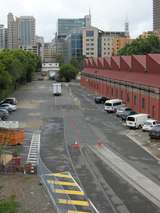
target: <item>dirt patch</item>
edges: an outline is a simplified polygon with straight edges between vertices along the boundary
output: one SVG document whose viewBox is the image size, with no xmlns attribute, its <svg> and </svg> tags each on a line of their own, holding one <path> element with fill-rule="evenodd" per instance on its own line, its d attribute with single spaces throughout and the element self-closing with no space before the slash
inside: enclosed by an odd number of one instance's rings
<svg viewBox="0 0 160 213">
<path fill-rule="evenodd" d="M 45 102 L 42 100 L 30 100 L 28 101 L 19 101 L 17 107 L 17 108 L 30 109 L 34 109 L 39 107 L 41 103 Z"/>
<path fill-rule="evenodd" d="M 16 197 L 16 201 L 20 204 L 19 205 L 17 213 L 36 213 L 34 212 L 43 213 L 51 213 L 55 212 L 49 198 L 47 193 L 44 188 L 40 183 L 40 181 L 38 177 L 33 175 L 29 176 L 30 175 L 24 175 L 18 175 L 0 176 L 0 199 L 7 197 L 14 196 Z"/>
</svg>

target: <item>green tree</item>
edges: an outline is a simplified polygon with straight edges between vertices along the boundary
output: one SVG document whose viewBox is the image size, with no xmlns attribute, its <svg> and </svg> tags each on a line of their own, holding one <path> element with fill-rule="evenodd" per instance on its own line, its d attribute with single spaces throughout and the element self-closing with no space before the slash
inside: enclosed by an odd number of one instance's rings
<svg viewBox="0 0 160 213">
<path fill-rule="evenodd" d="M 133 55 L 133 54 L 137 55 L 153 53 L 160 53 L 160 40 L 156 35 L 152 34 L 146 38 L 140 38 L 136 39 L 130 44 L 128 44 L 123 48 L 119 50 L 118 55 Z"/>
<path fill-rule="evenodd" d="M 78 69 L 77 69 L 71 64 L 65 64 L 61 66 L 60 69 L 60 73 L 59 71 L 60 77 L 60 78 L 65 80 L 67 82 L 72 81 L 70 80 L 75 79 L 78 73 Z"/>
<path fill-rule="evenodd" d="M 76 67 L 79 71 L 83 70 L 83 64 L 85 57 L 86 56 L 82 56 L 77 58 L 72 58 L 70 62 L 72 65 Z"/>
<path fill-rule="evenodd" d="M 24 84 L 25 81 L 30 82 L 32 79 L 33 73 L 37 71 L 41 66 L 41 62 L 40 58 L 33 53 L 29 52 L 30 51 L 25 51 L 21 49 L 5 49 L 1 51 L 0 52 L 0 98 L 4 98 L 6 96 L 17 87 L 18 84 Z"/>
<path fill-rule="evenodd" d="M 54 57 L 56 58 L 56 62 L 60 64 L 60 66 L 64 64 L 64 59 L 63 55 L 59 54 L 58 54 Z"/>
</svg>

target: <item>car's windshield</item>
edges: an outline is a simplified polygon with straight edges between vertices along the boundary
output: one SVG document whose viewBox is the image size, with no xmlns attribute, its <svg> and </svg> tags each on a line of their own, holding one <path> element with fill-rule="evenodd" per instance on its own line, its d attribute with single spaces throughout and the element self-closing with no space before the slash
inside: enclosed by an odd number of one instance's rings
<svg viewBox="0 0 160 213">
<path fill-rule="evenodd" d="M 110 103 L 105 103 L 105 106 L 112 106 L 112 104 Z"/>
<path fill-rule="evenodd" d="M 130 116 L 126 119 L 129 121 L 133 121 L 134 123 L 135 119 L 134 117 L 130 117 Z"/>
</svg>

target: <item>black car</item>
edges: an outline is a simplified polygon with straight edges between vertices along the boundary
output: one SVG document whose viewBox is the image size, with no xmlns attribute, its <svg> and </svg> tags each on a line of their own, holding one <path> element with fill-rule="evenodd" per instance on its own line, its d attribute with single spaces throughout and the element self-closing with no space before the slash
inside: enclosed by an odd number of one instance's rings
<svg viewBox="0 0 160 213">
<path fill-rule="evenodd" d="M 153 139 L 160 139 L 160 125 L 157 125 L 153 127 L 149 133 L 150 138 Z"/>
<path fill-rule="evenodd" d="M 100 104 L 104 104 L 106 100 L 109 100 L 109 98 L 102 96 L 98 96 L 96 97 L 95 98 L 95 103 Z"/>
<path fill-rule="evenodd" d="M 121 121 L 126 121 L 128 116 L 138 114 L 134 111 L 124 111 L 120 116 L 120 118 L 123 120 Z"/>
</svg>

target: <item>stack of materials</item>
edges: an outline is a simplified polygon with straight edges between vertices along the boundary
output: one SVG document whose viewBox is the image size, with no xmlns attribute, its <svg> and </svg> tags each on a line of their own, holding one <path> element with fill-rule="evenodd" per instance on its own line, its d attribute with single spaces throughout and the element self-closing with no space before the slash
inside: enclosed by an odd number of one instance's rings
<svg viewBox="0 0 160 213">
<path fill-rule="evenodd" d="M 19 145 L 23 143 L 24 139 L 24 129 L 18 128 L 18 126 L 16 122 L 10 123 L 12 122 L 8 122 L 8 125 L 7 122 L 0 122 L 0 144 L 3 145 Z"/>
</svg>

